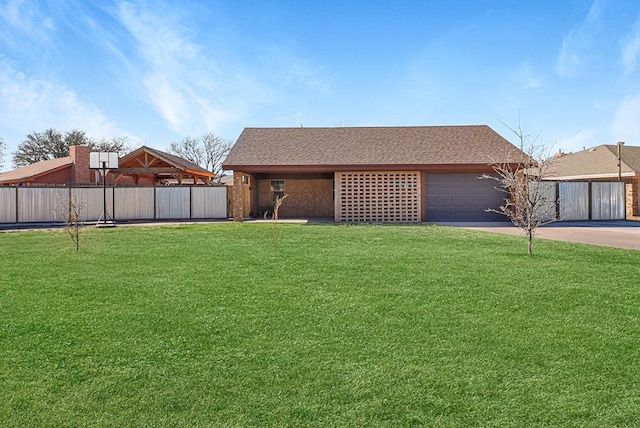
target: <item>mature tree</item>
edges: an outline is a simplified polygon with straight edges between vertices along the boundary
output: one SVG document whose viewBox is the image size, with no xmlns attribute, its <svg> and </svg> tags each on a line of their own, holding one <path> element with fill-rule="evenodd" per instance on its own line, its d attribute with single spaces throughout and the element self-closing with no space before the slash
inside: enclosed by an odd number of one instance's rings
<svg viewBox="0 0 640 428">
<path fill-rule="evenodd" d="M 19 144 L 17 151 L 13 154 L 13 161 L 14 165 L 19 167 L 41 161 L 69 156 L 69 145 L 73 144 L 86 145 L 90 142 L 83 131 L 74 130 L 66 132 L 64 135 L 52 127 L 41 132 L 34 132 L 26 136 L 26 140 Z"/>
<path fill-rule="evenodd" d="M 220 178 L 225 174 L 222 168 L 222 163 L 231 149 L 232 145 L 230 141 L 226 140 L 214 133 L 207 133 L 198 138 L 186 137 L 180 142 L 172 142 L 169 149 L 171 153 L 175 154 L 214 173 Z"/>
<path fill-rule="evenodd" d="M 520 154 L 517 159 L 510 159 L 502 163 L 493 163 L 495 175 L 484 174 L 481 178 L 496 180 L 500 186 L 496 188 L 508 194 L 503 205 L 496 209 L 491 208 L 486 211 L 499 213 L 507 217 L 513 224 L 524 232 L 528 239 L 528 255 L 533 256 L 533 242 L 538 227 L 556 220 L 556 209 L 555 192 L 552 183 L 541 181 L 544 177 L 549 175 L 549 152 L 538 142 L 538 138 L 524 133 L 518 121 L 518 127 L 514 129 L 504 124 L 518 139 Z"/>
<path fill-rule="evenodd" d="M 13 154 L 13 164 L 18 167 L 28 165 L 36 162 L 69 156 L 69 147 L 72 145 L 85 145 L 96 151 L 108 151 L 117 152 L 121 154 L 126 153 L 129 149 L 126 145 L 127 137 L 113 137 L 110 139 L 102 138 L 97 140 L 93 140 L 87 136 L 85 131 L 77 130 L 66 131 L 64 134 L 52 128 L 39 132 L 34 132 L 28 135 L 25 141 L 19 144 L 17 151 Z"/>
<path fill-rule="evenodd" d="M 89 145 L 93 151 L 106 152 L 115 152 L 121 155 L 125 154 L 131 151 L 131 148 L 127 145 L 128 136 L 122 136 L 120 137 L 112 137 L 109 139 L 102 137 L 96 140 L 92 140 Z"/>
<path fill-rule="evenodd" d="M 75 129 L 70 131 L 66 131 L 64 135 L 64 142 L 67 146 L 76 145 L 87 145 L 91 143 L 91 141 L 86 135 L 87 132 Z M 67 152 L 68 154 L 68 149 Z"/>
</svg>

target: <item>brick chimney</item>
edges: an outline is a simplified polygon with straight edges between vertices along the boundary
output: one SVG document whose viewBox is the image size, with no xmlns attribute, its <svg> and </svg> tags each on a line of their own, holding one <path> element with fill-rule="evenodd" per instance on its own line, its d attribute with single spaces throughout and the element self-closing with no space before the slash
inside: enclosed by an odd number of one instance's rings
<svg viewBox="0 0 640 428">
<path fill-rule="evenodd" d="M 91 183 L 91 172 L 89 168 L 90 147 L 81 145 L 70 146 L 70 156 L 73 162 L 71 177 L 71 183 L 78 184 L 87 184 Z"/>
</svg>

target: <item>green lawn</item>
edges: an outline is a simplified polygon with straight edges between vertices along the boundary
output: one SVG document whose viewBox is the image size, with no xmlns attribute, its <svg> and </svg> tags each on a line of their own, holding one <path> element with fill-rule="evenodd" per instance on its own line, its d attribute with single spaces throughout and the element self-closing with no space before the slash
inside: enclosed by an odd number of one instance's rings
<svg viewBox="0 0 640 428">
<path fill-rule="evenodd" d="M 79 253 L 64 231 L 0 232 L 0 427 L 172 426 L 636 426 L 640 425 L 640 252 L 538 240 L 533 258 L 526 256 L 526 239 L 433 226 L 280 225 L 279 253 L 274 254 L 270 224 L 220 224 L 83 230 Z"/>
</svg>

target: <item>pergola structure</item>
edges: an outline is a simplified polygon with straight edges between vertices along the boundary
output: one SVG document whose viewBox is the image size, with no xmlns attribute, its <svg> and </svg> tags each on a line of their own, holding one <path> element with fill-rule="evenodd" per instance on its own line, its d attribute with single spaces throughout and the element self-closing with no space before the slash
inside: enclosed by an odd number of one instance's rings
<svg viewBox="0 0 640 428">
<path fill-rule="evenodd" d="M 182 185 L 187 183 L 196 185 L 200 183 L 207 185 L 211 185 L 213 180 L 217 175 L 181 157 L 144 146 L 143 146 L 119 159 L 119 168 L 111 170 L 116 184 L 123 176 L 131 176 L 136 186 L 142 178 L 149 180 L 154 184 L 166 180 L 175 180 L 178 185 Z"/>
</svg>

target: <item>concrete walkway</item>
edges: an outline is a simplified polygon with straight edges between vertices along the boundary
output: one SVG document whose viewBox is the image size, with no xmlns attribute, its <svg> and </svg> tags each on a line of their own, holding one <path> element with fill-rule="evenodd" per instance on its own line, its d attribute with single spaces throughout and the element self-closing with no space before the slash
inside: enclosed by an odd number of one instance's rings
<svg viewBox="0 0 640 428">
<path fill-rule="evenodd" d="M 628 221 L 593 221 L 591 222 L 561 222 L 549 224 L 539 228 L 536 234 L 536 238 L 588 244 L 634 250 L 640 250 L 640 223 Z M 447 223 L 443 222 L 437 224 L 447 226 L 460 227 L 475 230 L 516 235 L 523 235 L 522 231 L 509 223 Z"/>
</svg>

